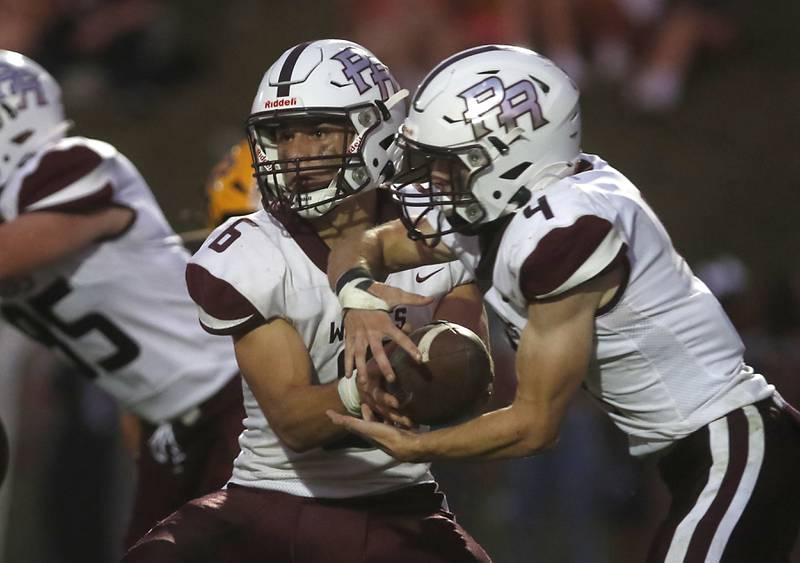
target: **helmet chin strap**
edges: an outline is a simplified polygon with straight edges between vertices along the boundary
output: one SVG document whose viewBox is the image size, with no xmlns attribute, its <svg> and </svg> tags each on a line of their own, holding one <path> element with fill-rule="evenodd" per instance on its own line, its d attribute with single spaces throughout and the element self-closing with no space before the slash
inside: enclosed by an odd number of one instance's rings
<svg viewBox="0 0 800 563">
<path fill-rule="evenodd" d="M 42 143 L 48 142 L 62 138 L 66 133 L 66 132 L 74 126 L 74 122 L 71 120 L 65 120 L 60 123 L 52 129 L 45 133 L 42 137 Z"/>
<path fill-rule="evenodd" d="M 532 193 L 541 190 L 554 183 L 574 173 L 576 164 L 575 162 L 557 162 L 549 165 L 538 171 L 536 171 L 528 177 L 523 176 L 520 180 L 521 189 L 525 189 Z M 502 215 L 515 212 L 526 203 L 529 198 L 526 198 L 525 202 L 521 203 L 513 201 L 509 201 L 501 214 Z"/>
<path fill-rule="evenodd" d="M 298 209 L 297 212 L 301 217 L 308 219 L 316 218 L 325 214 L 341 202 L 343 198 L 338 199 L 334 199 L 339 189 L 339 178 L 344 174 L 340 168 L 327 186 L 313 191 L 300 194 L 299 199 L 302 206 L 310 206 L 304 209 Z M 316 202 L 323 202 L 318 205 L 314 205 Z M 347 181 L 342 179 L 345 183 Z"/>
<path fill-rule="evenodd" d="M 574 173 L 575 167 L 575 162 L 561 162 L 553 163 L 536 172 L 535 178 L 529 188 L 533 192 L 538 191 Z"/>
<path fill-rule="evenodd" d="M 327 187 L 301 194 L 299 199 L 301 204 L 305 208 L 296 210 L 299 216 L 308 219 L 320 217 L 332 209 L 339 201 L 333 199 L 337 192 L 336 177 Z M 318 205 L 314 205 L 315 202 L 325 202 Z"/>
<path fill-rule="evenodd" d="M 409 91 L 406 89 L 400 89 L 391 96 L 383 103 L 387 110 L 391 110 L 395 105 L 403 100 L 409 96 Z"/>
</svg>

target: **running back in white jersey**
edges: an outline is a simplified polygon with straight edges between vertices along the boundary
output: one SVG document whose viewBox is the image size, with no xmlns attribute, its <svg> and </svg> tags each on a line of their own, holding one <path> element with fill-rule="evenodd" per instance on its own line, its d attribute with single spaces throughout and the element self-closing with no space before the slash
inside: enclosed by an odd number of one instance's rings
<svg viewBox="0 0 800 563">
<path fill-rule="evenodd" d="M 743 344 L 713 294 L 692 273 L 682 257 L 677 254 L 663 226 L 632 183 L 597 156 L 585 155 L 579 172 L 535 193 L 529 205 L 505 219 L 505 229 L 496 236 L 494 255 L 479 247 L 479 238 L 453 234 L 443 236 L 443 243 L 452 248 L 487 291 L 485 298 L 505 322 L 514 346 L 527 321 L 527 303 L 559 295 L 621 263 L 628 275 L 625 284 L 614 300 L 597 313 L 595 349 L 584 385 L 630 439 L 631 453 L 640 455 L 657 450 L 737 408 L 770 396 L 774 389 L 743 362 Z"/>
<path fill-rule="evenodd" d="M 113 239 L 97 243 L 33 274 L 9 281 L 0 285 L 0 311 L 6 320 L 33 338 L 60 351 L 83 372 L 132 411 L 153 423 L 175 418 L 216 393 L 237 371 L 231 345 L 207 335 L 197 324 L 195 308 L 185 289 L 184 273 L 188 255 L 167 222 L 145 182 L 131 162 L 107 143 L 73 136 L 45 146 L 25 163 L 10 179 L 0 195 L 0 214 L 8 222 L 27 212 L 50 211 L 85 214 L 111 206 L 124 206 L 136 212 L 131 227 Z"/>
<path fill-rule="evenodd" d="M 273 318 L 284 318 L 295 328 L 309 351 L 317 384 L 334 382 L 343 375 L 344 332 L 342 311 L 337 297 L 330 289 L 326 273 L 329 250 L 310 225 L 294 215 L 281 216 L 280 220 L 263 210 L 244 217 L 230 219 L 213 232 L 192 259 L 187 269 L 187 281 L 190 293 L 197 303 L 202 325 L 213 334 L 243 334 Z M 432 481 L 427 464 L 400 463 L 381 451 L 351 437 L 334 444 L 300 453 L 294 452 L 279 442 L 249 388 L 245 385 L 246 430 L 240 437 L 241 453 L 235 461 L 231 482 L 247 486 L 277 490 L 300 496 L 343 498 L 383 492 L 411 484 Z M 388 283 L 425 295 L 441 297 L 457 286 L 471 281 L 460 263 L 452 262 L 390 275 Z M 391 313 L 399 325 L 421 326 L 431 321 L 439 299 L 432 306 L 411 308 L 399 307 Z"/>
</svg>

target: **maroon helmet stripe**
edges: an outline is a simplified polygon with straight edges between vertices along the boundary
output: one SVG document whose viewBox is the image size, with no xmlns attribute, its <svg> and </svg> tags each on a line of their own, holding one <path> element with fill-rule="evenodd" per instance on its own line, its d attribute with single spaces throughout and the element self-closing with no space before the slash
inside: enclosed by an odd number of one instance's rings
<svg viewBox="0 0 800 563">
<path fill-rule="evenodd" d="M 421 112 L 422 110 L 415 106 L 424 90 L 435 77 L 449 66 L 458 61 L 469 57 L 475 55 L 490 51 L 503 50 L 504 46 L 494 45 L 488 45 L 473 48 L 454 55 L 442 62 L 427 75 L 424 80 L 418 88 L 413 100 L 414 108 Z"/>
<path fill-rule="evenodd" d="M 21 213 L 35 203 L 58 192 L 92 172 L 102 163 L 102 157 L 92 150 L 84 146 L 76 146 L 65 150 L 58 150 L 50 151 L 42 157 L 35 171 L 26 177 L 23 181 L 18 198 L 18 208 Z"/>
<path fill-rule="evenodd" d="M 291 51 L 284 62 L 279 75 L 279 82 L 282 83 L 278 86 L 277 93 L 277 97 L 288 97 L 290 90 L 290 84 L 292 72 L 301 54 L 308 46 L 311 42 L 306 42 L 298 45 Z"/>
<path fill-rule="evenodd" d="M 716 496 L 695 529 L 687 551 L 685 562 L 702 562 L 706 560 L 706 556 L 722 519 L 729 507 L 740 485 L 747 464 L 749 427 L 747 419 L 742 409 L 737 409 L 727 415 L 728 429 L 728 465 Z"/>
<path fill-rule="evenodd" d="M 532 301 L 555 290 L 571 277 L 595 251 L 613 227 L 610 222 L 597 216 L 581 216 L 573 225 L 554 229 L 544 236 L 537 246 L 524 261 L 520 270 L 520 287 L 524 296 Z"/>
<path fill-rule="evenodd" d="M 261 315 L 256 308 L 229 283 L 213 275 L 200 265 L 189 263 L 186 269 L 186 283 L 191 298 L 209 315 L 217 319 L 228 321 L 254 316 L 261 319 Z"/>
</svg>

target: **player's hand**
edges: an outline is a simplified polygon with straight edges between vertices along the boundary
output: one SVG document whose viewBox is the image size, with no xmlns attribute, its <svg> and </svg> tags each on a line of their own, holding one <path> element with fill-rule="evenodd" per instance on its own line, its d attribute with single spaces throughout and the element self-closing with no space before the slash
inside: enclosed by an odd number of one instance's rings
<svg viewBox="0 0 800 563">
<path fill-rule="evenodd" d="M 382 450 L 396 459 L 403 462 L 415 462 L 424 461 L 417 450 L 416 445 L 418 441 L 418 432 L 408 430 L 372 420 L 366 407 L 364 411 L 365 419 L 360 419 L 349 416 L 342 415 L 331 410 L 327 410 L 327 414 L 334 424 L 339 425 L 373 443 Z"/>
<path fill-rule="evenodd" d="M 396 326 L 393 320 L 387 312 L 378 310 L 348 309 L 344 318 L 345 336 L 345 374 L 351 374 L 355 366 L 359 377 L 365 380 L 361 383 L 366 384 L 367 372 L 367 350 L 370 350 L 382 373 L 388 381 L 395 381 L 395 376 L 383 347 L 385 337 L 401 346 L 411 357 L 420 361 L 421 355 L 416 346 L 406 334 Z M 368 291 L 386 302 L 392 310 L 399 305 L 414 306 L 430 305 L 434 298 L 414 294 L 385 284 L 374 282 Z"/>
<path fill-rule="evenodd" d="M 399 412 L 400 404 L 397 398 L 386 390 L 383 376 L 375 360 L 371 359 L 367 364 L 367 378 L 358 377 L 358 383 L 359 393 L 363 404 L 368 408 L 368 420 L 374 420 L 373 412 L 384 420 L 408 428 L 412 427 L 413 423 L 410 419 Z M 387 352 L 391 352 L 395 344 L 390 344 L 387 348 Z"/>
</svg>

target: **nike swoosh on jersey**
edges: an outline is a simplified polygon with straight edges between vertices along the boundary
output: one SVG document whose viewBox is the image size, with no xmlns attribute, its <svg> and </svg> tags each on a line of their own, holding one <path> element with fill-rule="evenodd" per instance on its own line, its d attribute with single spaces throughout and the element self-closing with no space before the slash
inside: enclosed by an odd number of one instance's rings
<svg viewBox="0 0 800 563">
<path fill-rule="evenodd" d="M 431 277 L 438 273 L 444 269 L 444 267 L 441 268 L 425 276 L 421 276 L 418 272 L 415 278 L 417 283 L 422 283 Z"/>
</svg>

